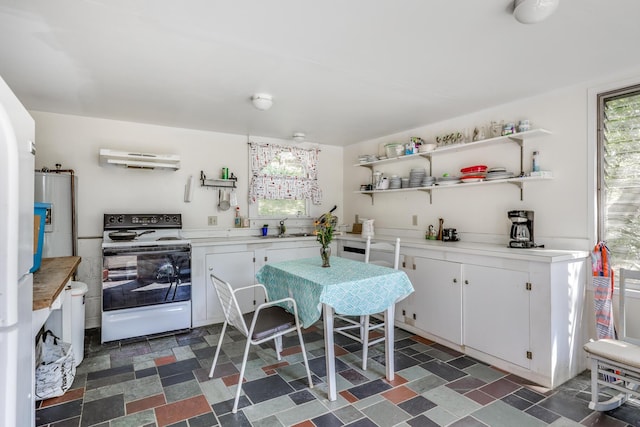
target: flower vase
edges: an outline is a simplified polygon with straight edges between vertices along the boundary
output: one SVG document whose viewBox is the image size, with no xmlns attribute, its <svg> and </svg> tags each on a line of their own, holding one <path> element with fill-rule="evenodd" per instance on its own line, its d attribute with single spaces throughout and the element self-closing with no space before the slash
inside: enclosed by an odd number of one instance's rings
<svg viewBox="0 0 640 427">
<path fill-rule="evenodd" d="M 327 246 L 323 246 L 320 248 L 320 252 L 322 260 L 322 267 L 330 267 L 330 263 L 329 263 L 331 252 L 331 248 Z"/>
</svg>

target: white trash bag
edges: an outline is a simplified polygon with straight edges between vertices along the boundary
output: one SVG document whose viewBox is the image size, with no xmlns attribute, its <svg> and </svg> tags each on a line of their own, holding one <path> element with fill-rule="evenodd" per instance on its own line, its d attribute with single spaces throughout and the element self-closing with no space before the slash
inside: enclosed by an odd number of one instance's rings
<svg viewBox="0 0 640 427">
<path fill-rule="evenodd" d="M 37 352 L 36 369 L 36 381 L 35 390 L 36 400 L 42 400 L 63 395 L 71 386 L 74 380 L 76 371 L 74 355 L 71 344 L 62 341 L 49 330 L 42 335 L 42 341 L 38 343 L 39 351 Z"/>
</svg>

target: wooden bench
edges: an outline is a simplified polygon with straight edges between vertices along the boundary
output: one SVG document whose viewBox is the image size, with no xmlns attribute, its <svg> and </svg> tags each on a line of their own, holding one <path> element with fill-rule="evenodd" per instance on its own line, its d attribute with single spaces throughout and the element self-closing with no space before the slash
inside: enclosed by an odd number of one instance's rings
<svg viewBox="0 0 640 427">
<path fill-rule="evenodd" d="M 628 281 L 633 280 L 640 284 L 640 272 L 620 268 L 619 329 L 619 339 L 602 339 L 585 344 L 584 349 L 591 359 L 591 387 L 592 397 L 588 408 L 598 411 L 607 411 L 617 408 L 633 397 L 640 398 L 640 340 L 628 337 L 626 323 L 626 295 L 628 288 Z M 600 401 L 601 394 L 610 398 Z"/>
</svg>

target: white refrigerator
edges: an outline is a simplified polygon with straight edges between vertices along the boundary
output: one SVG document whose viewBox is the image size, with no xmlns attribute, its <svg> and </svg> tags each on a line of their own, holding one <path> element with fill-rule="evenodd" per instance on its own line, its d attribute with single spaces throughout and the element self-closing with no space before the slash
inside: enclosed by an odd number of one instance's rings
<svg viewBox="0 0 640 427">
<path fill-rule="evenodd" d="M 34 388 L 35 374 L 35 346 L 31 328 L 33 279 L 29 271 L 33 264 L 34 224 L 34 210 L 35 122 L 0 76 L 0 426 L 35 426 Z"/>
</svg>

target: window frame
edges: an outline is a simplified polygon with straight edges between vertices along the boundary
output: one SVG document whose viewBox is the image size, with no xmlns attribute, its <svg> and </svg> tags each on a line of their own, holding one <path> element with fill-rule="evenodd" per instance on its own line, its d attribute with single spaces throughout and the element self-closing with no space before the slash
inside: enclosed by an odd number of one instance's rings
<svg viewBox="0 0 640 427">
<path fill-rule="evenodd" d="M 594 152 L 595 187 L 594 207 L 593 211 L 595 216 L 594 221 L 595 228 L 594 233 L 596 241 L 606 241 L 605 236 L 606 227 L 605 222 L 606 190 L 604 178 L 604 106 L 607 101 L 632 95 L 640 95 L 640 82 L 636 81 L 615 84 L 607 88 L 591 92 L 590 102 L 595 100 L 595 105 L 591 105 L 590 111 L 596 111 L 591 117 L 595 117 L 595 135 L 590 135 L 590 140 L 594 140 L 595 149 Z M 615 291 L 617 294 L 618 290 L 619 271 L 620 265 L 611 261 L 611 267 L 614 273 Z M 628 289 L 628 297 L 635 299 L 640 299 L 640 290 L 634 286 Z"/>
<path fill-rule="evenodd" d="M 248 155 L 249 167 L 248 169 L 249 175 L 248 179 L 250 187 L 253 182 L 252 158 L 251 160 L 252 152 L 251 144 L 262 145 L 274 145 L 291 153 L 295 150 L 316 150 L 316 156 L 319 156 L 320 150 L 316 147 L 299 147 L 301 146 L 280 142 L 268 142 L 248 141 L 249 148 Z M 254 202 L 249 201 L 249 217 L 257 221 L 280 219 L 287 217 L 291 218 L 293 216 L 289 214 L 275 215 L 261 215 L 259 212 L 259 205 L 261 200 L 269 200 L 267 199 L 259 199 Z M 311 213 L 313 202 L 309 197 L 304 199 L 272 199 L 275 200 L 293 200 L 304 201 L 305 213 L 300 215 L 295 214 L 295 218 L 307 219 L 312 218 Z M 317 173 L 317 168 L 320 160 L 316 157 L 315 170 L 315 181 L 318 182 Z M 306 170 L 307 174 L 311 173 L 304 164 L 303 167 Z M 251 188 L 249 190 L 249 197 L 251 200 Z M 321 192 L 319 197 L 322 198 Z"/>
</svg>

